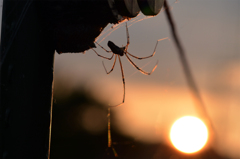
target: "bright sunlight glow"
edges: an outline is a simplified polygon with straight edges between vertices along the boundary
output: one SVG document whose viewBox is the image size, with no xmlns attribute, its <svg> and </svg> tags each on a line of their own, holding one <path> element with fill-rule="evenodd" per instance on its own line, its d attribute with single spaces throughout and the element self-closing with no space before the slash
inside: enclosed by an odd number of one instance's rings
<svg viewBox="0 0 240 159">
<path fill-rule="evenodd" d="M 196 152 L 202 148 L 206 144 L 208 137 L 208 131 L 206 125 L 198 118 L 191 116 L 185 116 L 181 118 L 180 118 L 172 125 L 170 133 L 170 137 L 171 141 L 175 148 L 176 148 L 180 151 L 184 152 L 185 153 L 192 153 Z"/>
</svg>

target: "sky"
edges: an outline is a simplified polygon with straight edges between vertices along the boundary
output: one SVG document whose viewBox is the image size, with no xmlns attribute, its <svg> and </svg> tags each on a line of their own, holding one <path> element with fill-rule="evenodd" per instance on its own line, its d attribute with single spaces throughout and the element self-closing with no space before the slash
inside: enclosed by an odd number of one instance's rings
<svg viewBox="0 0 240 159">
<path fill-rule="evenodd" d="M 207 145 L 224 155 L 233 158 L 240 158 L 240 118 L 239 114 L 240 110 L 240 36 L 239 32 L 240 26 L 240 0 L 178 0 L 176 4 L 174 0 L 168 0 L 172 8 L 171 12 L 177 27 L 178 33 L 185 50 L 190 67 L 206 107 L 207 112 L 214 127 L 215 131 L 214 135 Z M 145 60 L 133 60 L 137 65 L 146 71 L 150 71 L 158 60 L 158 68 L 149 76 L 142 74 L 133 67 L 125 57 L 121 57 L 125 76 L 126 86 L 126 96 L 125 103 L 120 107 L 112 109 L 115 115 L 114 119 L 116 127 L 124 134 L 145 142 L 162 142 L 170 144 L 169 137 L 169 131 L 171 126 L 176 119 L 186 115 L 193 115 L 201 118 L 186 82 L 183 72 L 178 53 L 173 42 L 168 24 L 164 12 L 160 12 L 157 16 L 149 18 L 141 14 L 127 22 L 129 31 L 130 43 L 128 50 L 131 54 L 141 57 L 152 54 L 157 40 L 164 38 L 169 38 L 158 42 L 155 56 Z M 60 80 L 64 80 L 69 90 L 78 86 L 83 85 L 93 91 L 94 95 L 100 100 L 108 104 L 117 104 L 121 102 L 123 94 L 121 73 L 118 61 L 112 74 L 107 75 L 102 65 L 103 60 L 108 69 L 111 68 L 113 61 L 104 60 L 99 57 L 91 50 L 84 53 L 74 54 L 55 54 L 55 64 L 54 69 L 55 81 Z M 119 46 L 125 46 L 127 41 L 125 23 L 122 23 L 120 28 L 107 35 L 111 30 L 112 23 L 107 27 L 97 41 L 108 50 L 107 43 L 109 39 Z M 112 55 L 97 47 L 96 51 L 100 54 L 108 57 Z"/>
<path fill-rule="evenodd" d="M 209 142 L 208 146 L 212 147 L 221 154 L 234 158 L 240 158 L 239 147 L 240 149 L 240 116 L 239 118 L 240 106 L 240 36 L 239 32 L 240 26 L 240 1 L 236 0 L 180 0 L 176 3 L 172 0 L 168 2 L 172 8 L 172 12 L 178 31 L 178 33 L 183 45 L 194 77 L 206 107 L 207 112 L 213 124 L 215 131 L 214 135 Z M 158 66 L 152 75 L 148 76 L 142 74 L 138 71 L 123 57 L 122 60 L 126 84 L 126 97 L 124 105 L 113 109 L 117 127 L 122 133 L 142 141 L 149 142 L 162 142 L 170 144 L 169 137 L 169 131 L 171 126 L 176 119 L 186 115 L 193 115 L 201 118 L 188 87 L 186 81 L 179 58 L 178 53 L 175 47 L 171 35 L 164 11 L 152 18 L 147 18 L 141 14 L 128 22 L 128 27 L 130 39 L 129 52 L 140 57 L 152 54 L 157 40 L 168 37 L 168 39 L 159 42 L 157 48 L 155 57 L 144 60 L 134 60 L 138 66 L 149 72 L 158 60 Z M 63 78 L 72 88 L 82 84 L 94 92 L 95 96 L 108 104 L 117 104 L 121 102 L 123 93 L 120 68 L 118 62 L 113 72 L 109 75 L 106 74 L 102 64 L 102 60 L 110 71 L 113 61 L 104 60 L 98 57 L 91 49 L 83 54 L 70 54 L 60 55 L 56 54 L 55 59 L 55 72 L 56 78 Z M 104 47 L 109 50 L 107 46 L 108 39 L 112 41 L 119 46 L 125 46 L 127 41 L 125 23 L 120 27 L 108 36 L 106 35 L 111 31 L 110 24 L 103 32 L 108 32 L 102 35 L 97 40 Z M 102 55 L 110 57 L 110 55 L 100 48 L 96 48 L 97 52 Z M 146 18 L 136 23 L 133 21 L 137 21 L 145 17 Z"/>
</svg>

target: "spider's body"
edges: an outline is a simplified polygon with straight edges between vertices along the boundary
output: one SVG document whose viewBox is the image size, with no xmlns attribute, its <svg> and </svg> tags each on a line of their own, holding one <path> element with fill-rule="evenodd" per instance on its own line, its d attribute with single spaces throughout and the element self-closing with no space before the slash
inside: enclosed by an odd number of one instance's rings
<svg viewBox="0 0 240 159">
<path fill-rule="evenodd" d="M 107 74 L 110 74 L 113 70 L 114 69 L 117 58 L 118 58 L 120 65 L 122 75 L 123 89 L 124 90 L 123 95 L 123 99 L 121 103 L 117 105 L 116 105 L 112 107 L 116 107 L 119 106 L 123 104 L 125 100 L 125 81 L 123 69 L 121 61 L 120 56 L 124 56 L 125 55 L 130 63 L 137 69 L 142 73 L 146 75 L 149 75 L 156 69 L 157 65 L 156 63 L 155 67 L 154 67 L 151 72 L 147 72 L 138 67 L 130 58 L 129 56 L 140 60 L 152 57 L 153 56 L 154 56 L 158 42 L 156 43 L 154 51 L 152 55 L 145 57 L 138 57 L 129 53 L 127 50 L 130 43 L 129 40 L 129 35 L 127 26 L 127 22 L 126 24 L 127 42 L 126 46 L 122 47 L 120 47 L 116 45 L 111 41 L 108 41 L 108 47 L 112 50 L 110 51 L 106 50 L 106 49 L 96 42 L 97 46 L 98 45 L 104 50 L 109 53 L 112 53 L 112 56 L 110 57 L 106 57 L 99 54 L 93 49 L 92 50 L 99 56 L 106 59 L 111 60 L 115 54 L 115 59 L 111 69 L 112 70 L 108 71 L 107 70 L 103 62 L 103 65 Z"/>
<path fill-rule="evenodd" d="M 125 52 L 125 47 L 119 47 L 112 42 L 113 41 L 108 41 L 108 46 L 111 50 L 113 53 L 118 55 L 123 56 Z"/>
</svg>

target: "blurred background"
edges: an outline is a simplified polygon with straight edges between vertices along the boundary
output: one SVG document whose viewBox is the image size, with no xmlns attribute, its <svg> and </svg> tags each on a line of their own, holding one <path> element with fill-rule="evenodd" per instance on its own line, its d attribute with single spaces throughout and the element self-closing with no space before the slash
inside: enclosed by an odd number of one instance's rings
<svg viewBox="0 0 240 159">
<path fill-rule="evenodd" d="M 159 41 L 155 56 L 144 60 L 133 60 L 138 66 L 147 71 L 151 70 L 158 60 L 158 66 L 152 75 L 148 76 L 142 74 L 133 67 L 126 58 L 122 56 L 122 61 L 126 84 L 126 100 L 122 106 L 111 109 L 111 122 L 113 146 L 120 158 L 169 158 L 173 159 L 184 158 L 240 158 L 240 69 L 240 0 L 204 0 L 200 1 L 194 0 L 168 0 L 175 21 L 180 39 L 185 49 L 188 61 L 194 77 L 206 107 L 206 109 L 214 128 L 205 147 L 198 152 L 190 155 L 179 152 L 172 146 L 169 136 L 171 126 L 180 117 L 189 115 L 201 118 L 195 104 L 184 76 L 178 53 L 173 42 L 164 11 L 154 17 L 147 18 L 141 14 L 137 17 L 127 22 L 130 38 L 130 44 L 128 50 L 131 54 L 141 57 L 151 55 L 158 39 L 167 38 L 169 39 Z M 123 95 L 121 71 L 117 61 L 114 71 L 107 76 L 102 64 L 102 60 L 109 70 L 112 65 L 113 61 L 104 60 L 96 55 L 93 51 L 89 50 L 84 53 L 55 54 L 54 79 L 54 96 L 52 142 L 51 151 L 51 158 L 91 158 L 114 157 L 105 154 L 111 150 L 107 150 L 107 108 L 108 104 L 114 105 L 120 103 Z M 108 25 L 97 40 L 100 44 L 109 50 L 106 43 L 110 40 L 119 46 L 125 46 L 127 41 L 125 23 L 121 23 L 119 27 Z M 97 46 L 96 50 L 99 54 L 110 57 L 112 56 Z"/>
</svg>

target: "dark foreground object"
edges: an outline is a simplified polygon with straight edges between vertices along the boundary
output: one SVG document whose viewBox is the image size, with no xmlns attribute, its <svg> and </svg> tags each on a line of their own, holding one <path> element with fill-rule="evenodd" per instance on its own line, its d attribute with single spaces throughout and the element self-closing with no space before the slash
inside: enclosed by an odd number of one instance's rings
<svg viewBox="0 0 240 159">
<path fill-rule="evenodd" d="M 45 23 L 39 16 L 37 5 L 28 1 L 20 1 L 17 3 L 13 1 L 4 1 L 5 8 L 4 6 L 3 15 L 9 15 L 7 17 L 3 16 L 3 27 L 1 47 L 1 96 L 0 137 L 0 158 L 47 158 L 49 132 L 51 97 L 52 92 L 54 47 L 52 39 L 53 39 L 53 34 L 45 26 L 44 28 Z M 15 7 L 15 11 L 11 12 L 14 7 Z"/>
<path fill-rule="evenodd" d="M 108 19 L 101 21 L 101 17 L 97 22 L 90 18 L 95 12 L 91 14 L 82 14 L 82 16 L 77 16 L 76 13 L 79 14 L 74 6 L 85 8 L 82 12 L 86 11 L 88 6 L 85 2 L 94 3 L 94 1 L 60 1 L 50 0 L 46 1 L 32 0 L 4 0 L 3 5 L 3 10 L 1 42 L 1 75 L 0 84 L 1 88 L 0 123 L 0 158 L 48 158 L 49 137 L 50 117 L 52 90 L 54 50 L 63 51 L 72 51 L 60 44 L 66 41 L 76 46 L 66 46 L 75 49 L 80 52 L 84 51 L 94 46 L 94 40 L 100 34 L 102 30 L 108 23 Z M 99 7 L 104 6 L 104 1 L 100 1 Z M 73 28 L 79 29 L 75 32 Z M 75 45 L 78 39 L 79 44 Z M 74 3 L 79 2 L 77 6 Z M 74 37 L 72 33 L 76 33 Z M 92 6 L 93 9 L 97 6 Z"/>
</svg>

